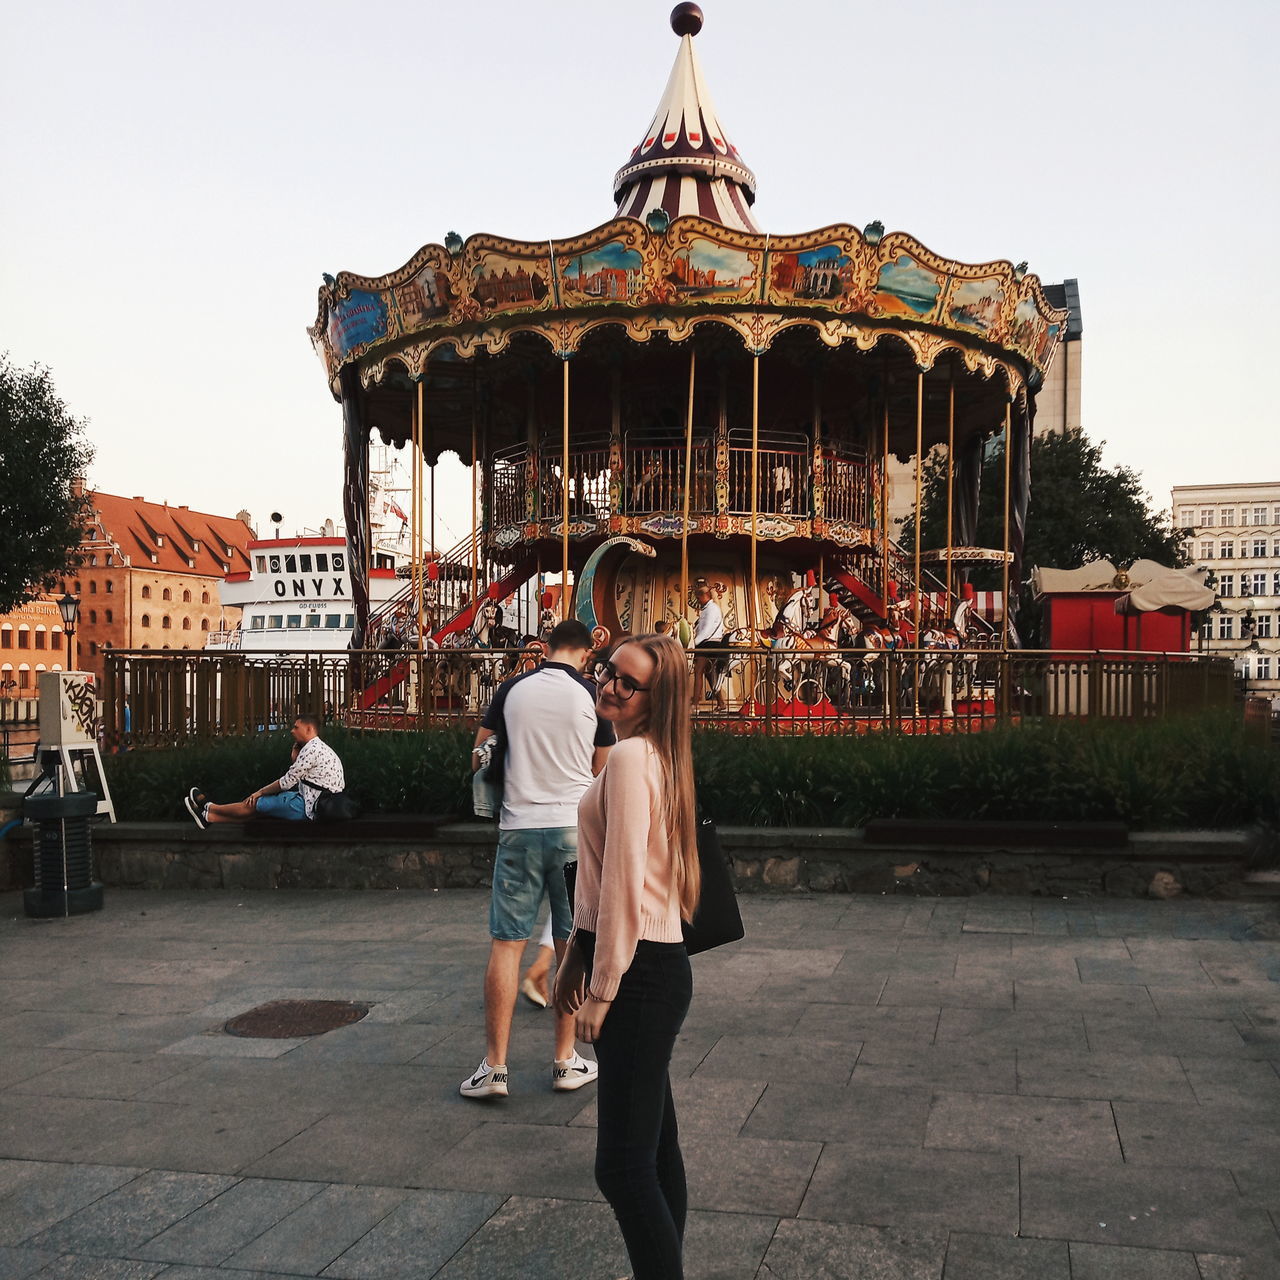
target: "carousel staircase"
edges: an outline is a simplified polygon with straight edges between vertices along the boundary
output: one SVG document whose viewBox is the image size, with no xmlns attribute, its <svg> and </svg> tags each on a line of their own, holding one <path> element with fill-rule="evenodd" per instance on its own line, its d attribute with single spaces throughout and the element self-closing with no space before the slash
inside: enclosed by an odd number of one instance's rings
<svg viewBox="0 0 1280 1280">
<path fill-rule="evenodd" d="M 461 603 L 445 594 L 449 584 L 462 584 L 469 576 L 458 572 L 471 564 L 473 540 L 468 536 L 436 561 L 441 609 L 447 619 L 429 634 L 431 642 L 438 646 L 448 636 L 464 632 L 471 627 L 477 610 L 485 600 L 500 600 L 512 594 L 536 572 L 537 562 L 534 555 L 524 556 L 501 577 L 495 580 L 473 600 Z M 376 647 L 392 627 L 398 623 L 402 634 L 412 635 L 416 628 L 413 619 L 416 609 L 416 585 L 410 581 L 370 617 L 368 634 Z M 385 698 L 407 678 L 410 668 L 408 660 L 401 660 L 363 689 L 358 696 L 359 707 L 365 711 Z"/>
</svg>

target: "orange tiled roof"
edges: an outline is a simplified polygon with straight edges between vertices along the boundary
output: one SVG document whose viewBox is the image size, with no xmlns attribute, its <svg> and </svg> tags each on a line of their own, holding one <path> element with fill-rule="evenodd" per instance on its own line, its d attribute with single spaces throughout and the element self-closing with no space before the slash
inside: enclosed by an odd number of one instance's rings
<svg viewBox="0 0 1280 1280">
<path fill-rule="evenodd" d="M 254 535 L 249 526 L 239 519 L 193 511 L 185 507 L 147 501 L 139 497 L 123 497 L 94 491 L 90 493 L 94 514 L 85 541 L 103 539 L 117 544 L 134 568 L 153 567 L 158 571 L 219 577 L 251 567 L 246 547 Z"/>
</svg>

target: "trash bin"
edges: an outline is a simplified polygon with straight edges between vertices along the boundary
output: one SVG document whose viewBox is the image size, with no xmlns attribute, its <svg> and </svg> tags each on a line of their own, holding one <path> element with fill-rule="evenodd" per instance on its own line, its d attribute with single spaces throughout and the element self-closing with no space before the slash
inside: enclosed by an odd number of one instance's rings
<svg viewBox="0 0 1280 1280">
<path fill-rule="evenodd" d="M 40 918 L 61 917 L 102 909 L 103 903 L 103 886 L 92 878 L 92 820 L 97 815 L 98 797 L 94 792 L 77 791 L 62 795 L 43 795 L 24 799 L 24 816 L 34 824 L 33 843 L 35 887 L 24 891 L 24 911 L 27 916 Z"/>
</svg>

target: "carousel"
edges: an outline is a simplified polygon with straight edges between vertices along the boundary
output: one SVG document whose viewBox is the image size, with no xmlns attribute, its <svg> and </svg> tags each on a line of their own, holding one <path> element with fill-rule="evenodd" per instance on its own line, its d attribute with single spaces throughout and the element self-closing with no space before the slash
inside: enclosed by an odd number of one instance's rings
<svg viewBox="0 0 1280 1280">
<path fill-rule="evenodd" d="M 577 615 L 602 642 L 666 626 L 686 637 L 708 589 L 725 621 L 724 652 L 699 673 L 702 715 L 735 717 L 803 711 L 854 715 L 888 696 L 873 670 L 876 653 L 944 647 L 1001 651 L 1017 644 L 1002 604 L 1020 578 L 1034 400 L 1066 325 L 1024 264 L 954 262 L 902 232 L 840 224 L 798 235 L 770 235 L 755 223 L 756 176 L 719 121 L 694 50 L 704 17 L 696 4 L 678 4 L 670 19 L 680 46 L 660 105 L 613 178 L 613 218 L 574 239 L 522 242 L 484 234 L 427 245 L 387 276 L 326 276 L 311 334 L 344 417 L 346 514 L 360 662 L 356 711 L 446 697 L 420 661 L 466 651 L 474 679 L 453 693 L 475 704 L 497 677 L 534 658 L 538 637 L 561 617 Z M 411 452 L 413 556 L 401 591 L 374 611 L 358 568 L 369 561 L 368 465 L 372 435 Z M 941 546 L 901 548 L 887 513 L 891 479 L 907 466 L 919 510 L 922 462 L 935 449 L 947 458 L 946 538 Z M 455 548 L 435 547 L 435 466 L 450 450 L 472 468 L 471 533 Z M 1004 438 L 1003 546 L 974 547 L 983 450 Z M 977 565 L 994 566 L 1004 588 L 979 609 L 969 580 Z"/>
</svg>

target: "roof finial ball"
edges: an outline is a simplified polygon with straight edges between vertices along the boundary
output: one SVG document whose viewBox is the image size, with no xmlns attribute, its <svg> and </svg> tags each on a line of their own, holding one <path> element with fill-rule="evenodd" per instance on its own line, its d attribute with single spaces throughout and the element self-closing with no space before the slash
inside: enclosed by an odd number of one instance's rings
<svg viewBox="0 0 1280 1280">
<path fill-rule="evenodd" d="M 678 36 L 694 36 L 701 30 L 704 20 L 702 11 L 697 3 L 679 3 L 672 11 L 670 18 L 671 27 Z"/>
</svg>

